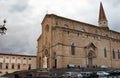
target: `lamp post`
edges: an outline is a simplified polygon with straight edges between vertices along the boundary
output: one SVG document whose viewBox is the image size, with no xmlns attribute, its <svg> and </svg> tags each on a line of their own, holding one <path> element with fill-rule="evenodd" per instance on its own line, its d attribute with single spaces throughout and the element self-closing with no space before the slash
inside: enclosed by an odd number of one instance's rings
<svg viewBox="0 0 120 78">
<path fill-rule="evenodd" d="M 0 33 L 1 35 L 5 34 L 5 33 L 7 29 L 5 26 L 6 22 L 5 18 L 3 21 L 3 25 L 0 25 Z"/>
</svg>

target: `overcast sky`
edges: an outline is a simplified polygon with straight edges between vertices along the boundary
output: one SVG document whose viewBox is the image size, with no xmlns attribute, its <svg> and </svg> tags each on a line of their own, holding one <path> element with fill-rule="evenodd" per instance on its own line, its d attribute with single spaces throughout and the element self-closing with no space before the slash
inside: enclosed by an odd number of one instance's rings
<svg viewBox="0 0 120 78">
<path fill-rule="evenodd" d="M 3 24 L 3 20 L 6 19 L 7 21 L 6 25 L 7 29 L 8 29 L 6 34 L 4 35 L 0 35 L 0 52 L 4 53 L 8 53 L 25 54 L 36 55 L 37 51 L 37 40 L 39 36 L 41 33 L 41 23 L 44 17 L 47 13 L 49 14 L 53 13 L 54 14 L 72 19 L 91 24 L 96 25 L 98 24 L 99 6 L 101 1 L 102 1 L 106 16 L 108 20 L 109 24 L 109 28 L 112 30 L 120 32 L 120 1 L 118 0 L 0 0 L 0 24 Z"/>
</svg>

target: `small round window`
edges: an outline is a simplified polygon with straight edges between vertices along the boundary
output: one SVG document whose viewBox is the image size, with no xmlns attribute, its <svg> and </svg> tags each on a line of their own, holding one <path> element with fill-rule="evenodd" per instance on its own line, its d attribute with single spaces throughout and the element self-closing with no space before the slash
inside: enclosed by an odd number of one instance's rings
<svg viewBox="0 0 120 78">
<path fill-rule="evenodd" d="M 45 29 L 48 33 L 49 29 L 49 25 L 47 24 L 45 28 Z"/>
<path fill-rule="evenodd" d="M 68 28 L 68 25 L 66 24 L 65 23 L 64 28 Z"/>
</svg>

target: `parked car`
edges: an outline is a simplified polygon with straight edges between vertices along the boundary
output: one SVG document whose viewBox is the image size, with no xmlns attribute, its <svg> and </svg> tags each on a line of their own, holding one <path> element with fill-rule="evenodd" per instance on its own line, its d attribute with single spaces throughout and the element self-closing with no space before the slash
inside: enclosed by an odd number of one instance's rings
<svg viewBox="0 0 120 78">
<path fill-rule="evenodd" d="M 78 77 L 78 73 L 76 72 L 66 72 L 61 76 L 64 78 L 70 78 L 68 77 L 73 78 L 77 78 Z"/>
<path fill-rule="evenodd" d="M 75 65 L 73 64 L 69 64 L 68 63 L 67 68 L 75 68 Z"/>
<path fill-rule="evenodd" d="M 106 76 L 110 75 L 110 74 L 104 71 L 97 71 L 97 75 L 100 76 Z"/>
<path fill-rule="evenodd" d="M 109 70 L 105 72 L 109 73 L 111 75 L 117 75 L 117 72 L 114 70 Z"/>
<path fill-rule="evenodd" d="M 98 68 L 107 69 L 108 67 L 109 66 L 102 65 Z"/>
<path fill-rule="evenodd" d="M 117 74 L 115 75 L 120 75 L 120 70 L 115 70 L 113 71 Z"/>
<path fill-rule="evenodd" d="M 92 73 L 93 72 L 81 72 L 83 78 L 87 78 L 91 77 Z"/>
<path fill-rule="evenodd" d="M 77 67 L 83 71 L 86 67 L 84 66 L 79 66 Z"/>
<path fill-rule="evenodd" d="M 118 70 L 109 70 L 105 72 L 109 73 L 111 75 L 119 75 L 120 73 L 120 71 Z"/>
<path fill-rule="evenodd" d="M 77 73 L 78 78 L 82 78 L 83 77 L 81 73 Z"/>
</svg>

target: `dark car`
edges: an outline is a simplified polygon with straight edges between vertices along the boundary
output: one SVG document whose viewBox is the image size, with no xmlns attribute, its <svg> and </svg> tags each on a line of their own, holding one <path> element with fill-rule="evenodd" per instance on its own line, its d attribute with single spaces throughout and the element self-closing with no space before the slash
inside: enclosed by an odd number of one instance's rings
<svg viewBox="0 0 120 78">
<path fill-rule="evenodd" d="M 92 73 L 93 72 L 81 72 L 83 78 L 87 78 L 91 77 Z"/>
<path fill-rule="evenodd" d="M 62 78 L 70 78 L 68 77 L 73 78 L 77 78 L 78 76 L 77 72 L 65 72 L 62 76 Z"/>
<path fill-rule="evenodd" d="M 117 71 L 115 70 L 109 70 L 105 72 L 109 73 L 111 75 L 117 75 Z"/>
<path fill-rule="evenodd" d="M 114 73 L 116 73 L 116 75 L 120 75 L 120 70 L 114 70 Z"/>
</svg>

